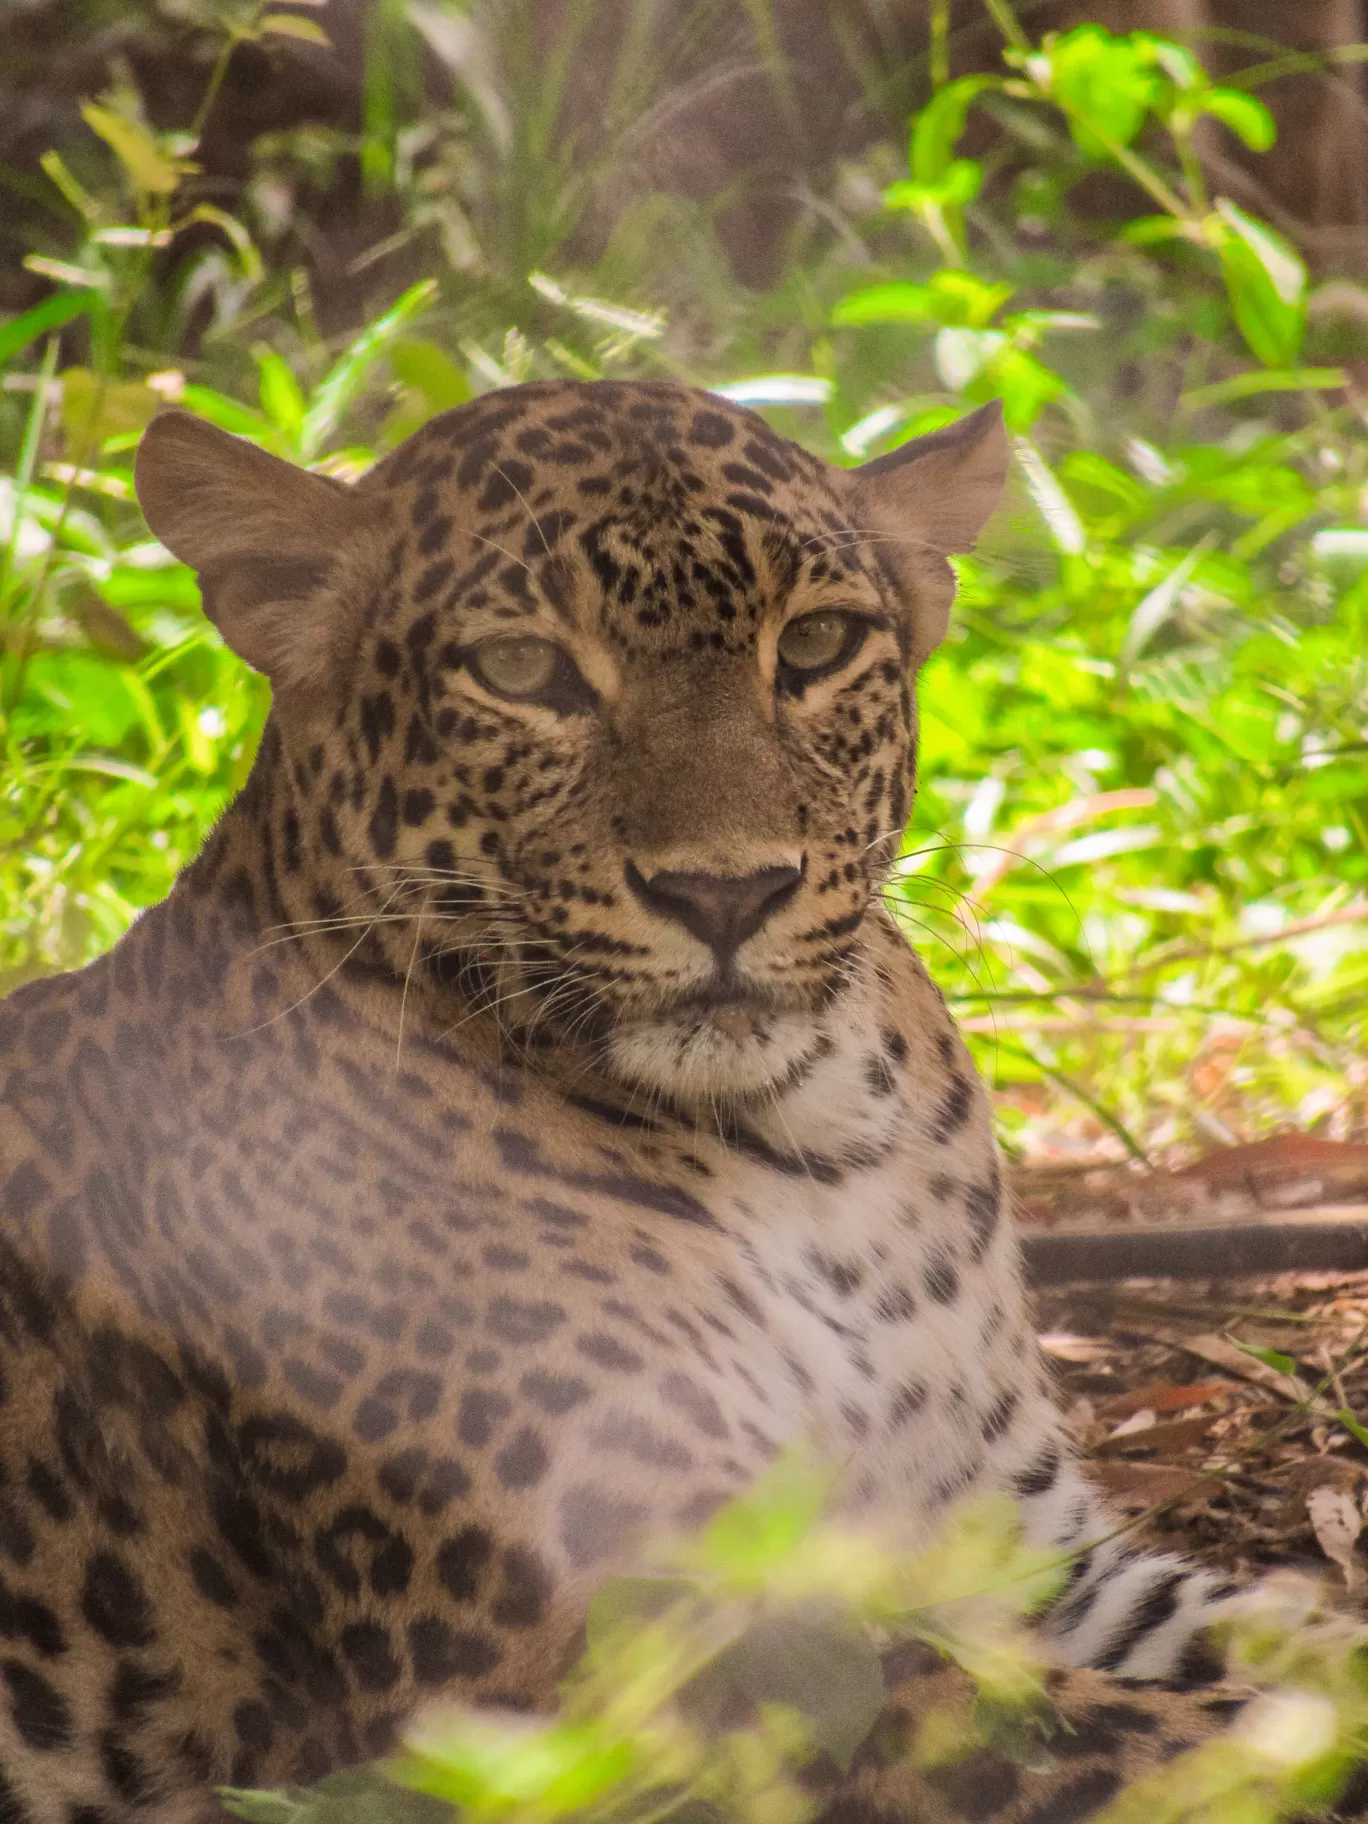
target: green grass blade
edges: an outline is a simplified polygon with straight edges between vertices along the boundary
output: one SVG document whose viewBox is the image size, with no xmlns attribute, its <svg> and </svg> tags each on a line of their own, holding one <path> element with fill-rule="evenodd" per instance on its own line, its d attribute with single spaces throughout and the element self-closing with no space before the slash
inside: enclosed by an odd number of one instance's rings
<svg viewBox="0 0 1368 1824">
<path fill-rule="evenodd" d="M 46 332 L 62 326 L 88 311 L 97 298 L 94 291 L 65 290 L 57 292 L 0 327 L 0 363 L 6 362 L 31 342 Z"/>
<path fill-rule="evenodd" d="M 299 447 L 302 460 L 313 460 L 341 421 L 342 416 L 363 385 L 372 367 L 401 330 L 431 302 L 437 291 L 437 282 L 428 278 L 409 288 L 386 313 L 360 333 L 316 388 L 300 428 Z"/>
</svg>

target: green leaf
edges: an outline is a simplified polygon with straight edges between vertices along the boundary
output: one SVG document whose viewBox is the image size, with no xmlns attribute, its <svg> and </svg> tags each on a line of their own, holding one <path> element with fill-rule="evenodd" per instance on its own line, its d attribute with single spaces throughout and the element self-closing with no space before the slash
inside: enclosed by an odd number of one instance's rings
<svg viewBox="0 0 1368 1824">
<path fill-rule="evenodd" d="M 881 196 L 885 207 L 920 211 L 929 207 L 940 208 L 963 207 L 977 196 L 981 187 L 983 174 L 981 165 L 971 160 L 954 160 L 941 178 L 929 183 L 913 180 L 900 180 L 887 187 Z"/>
<path fill-rule="evenodd" d="M 274 426 L 293 444 L 305 417 L 306 403 L 303 393 L 287 363 L 276 352 L 262 349 L 257 352 L 260 402 L 263 410 Z"/>
<path fill-rule="evenodd" d="M 1068 394 L 1070 390 L 1063 378 L 1031 354 L 1009 346 L 985 368 L 983 383 L 977 387 L 972 383 L 965 393 L 973 404 L 994 396 L 1001 397 L 1007 428 L 1020 435 L 1030 431 L 1045 404 Z"/>
<path fill-rule="evenodd" d="M 1260 152 L 1268 151 L 1276 141 L 1277 129 L 1273 115 L 1261 101 L 1246 92 L 1222 87 L 1213 87 L 1201 93 L 1198 102 L 1199 111 L 1213 116 L 1235 133 L 1249 149 Z"/>
<path fill-rule="evenodd" d="M 224 394 L 207 387 L 191 384 L 184 387 L 177 404 L 225 430 L 262 442 L 270 435 L 269 421 L 259 413 Z"/>
<path fill-rule="evenodd" d="M 48 331 L 59 327 L 90 310 L 97 294 L 88 290 L 67 290 L 58 292 L 0 326 L 0 364 L 6 363 L 29 343 Z"/>
<path fill-rule="evenodd" d="M 1155 244 L 1181 237 L 1185 234 L 1184 224 L 1176 218 L 1168 215 L 1147 215 L 1132 219 L 1120 231 L 1119 239 L 1129 244 L 1139 246 Z"/>
<path fill-rule="evenodd" d="M 1154 61 L 1180 90 L 1191 91 L 1205 88 L 1207 84 L 1206 73 L 1200 61 L 1190 49 L 1171 40 L 1142 31 L 1131 34 L 1137 45 L 1143 45 Z"/>
<path fill-rule="evenodd" d="M 1348 376 L 1342 368 L 1294 368 L 1279 372 L 1254 370 L 1180 394 L 1179 405 L 1185 411 L 1194 411 L 1265 393 L 1284 391 L 1318 391 L 1339 390 L 1348 386 Z"/>
<path fill-rule="evenodd" d="M 934 349 L 935 364 L 941 379 L 951 392 L 959 393 L 974 383 L 990 364 L 1008 345 L 1008 339 L 1001 331 L 981 330 L 951 326 L 941 329 L 936 338 Z"/>
<path fill-rule="evenodd" d="M 688 1569 L 696 1564 L 740 1588 L 768 1587 L 785 1564 L 804 1547 L 821 1518 L 829 1496 L 830 1476 L 794 1453 L 787 1453 L 742 1495 L 726 1503 L 697 1538 L 682 1551 L 680 1560 Z"/>
<path fill-rule="evenodd" d="M 342 416 L 363 385 L 373 365 L 397 338 L 403 326 L 430 304 L 437 291 L 436 281 L 428 278 L 407 289 L 387 312 L 363 329 L 317 387 L 300 428 L 299 449 L 304 461 L 314 459 L 339 423 Z"/>
<path fill-rule="evenodd" d="M 1228 1339 L 1243 1353 L 1278 1373 L 1293 1376 L 1298 1373 L 1298 1363 L 1291 1357 L 1270 1348 L 1246 1343 L 1232 1337 Z"/>
<path fill-rule="evenodd" d="M 422 1793 L 397 1786 L 378 1767 L 361 1767 L 337 1771 L 307 1789 L 292 1787 L 276 1793 L 219 1788 L 219 1798 L 228 1810 L 252 1824 L 453 1824 L 449 1806 Z"/>
<path fill-rule="evenodd" d="M 106 380 L 81 367 L 65 369 L 60 376 L 62 386 L 61 423 L 70 448 L 85 458 L 112 435 L 132 431 L 140 432 L 162 408 L 164 401 L 142 382 Z"/>
<path fill-rule="evenodd" d="M 1349 1409 L 1341 1407 L 1335 1414 L 1336 1421 L 1358 1442 L 1368 1449 L 1368 1430 Z"/>
<path fill-rule="evenodd" d="M 495 1722 L 469 1713 L 436 1717 L 429 1725 L 421 1724 L 406 1737 L 409 1755 L 394 1766 L 395 1777 L 411 1790 L 476 1810 L 499 1812 L 521 1807 L 544 1808 L 554 1816 L 579 1810 L 615 1787 L 633 1772 L 640 1754 L 635 1744 L 594 1723 Z"/>
<path fill-rule="evenodd" d="M 1180 596 L 1213 540 L 1209 537 L 1190 549 L 1170 572 L 1146 594 L 1137 605 L 1126 631 L 1118 662 L 1123 669 L 1131 665 L 1151 638 L 1172 614 Z"/>
<path fill-rule="evenodd" d="M 110 283 L 108 274 L 97 269 L 89 268 L 35 254 L 26 254 L 22 262 L 24 268 L 60 284 L 82 291 L 92 290 L 99 292 L 107 290 Z"/>
<path fill-rule="evenodd" d="M 44 172 L 61 193 L 70 206 L 88 223 L 97 222 L 101 214 L 100 206 L 75 177 L 55 150 L 49 150 L 42 155 L 39 162 Z"/>
<path fill-rule="evenodd" d="M 260 22 L 259 33 L 285 36 L 330 48 L 331 42 L 323 28 L 315 21 L 297 14 L 282 13 L 268 15 Z"/>
<path fill-rule="evenodd" d="M 837 303 L 831 312 L 831 322 L 837 326 L 914 321 L 936 322 L 931 294 L 927 286 L 903 282 L 892 282 L 873 286 L 851 294 Z"/>
<path fill-rule="evenodd" d="M 228 238 L 237 252 L 244 277 L 252 284 L 260 282 L 264 274 L 261 256 L 248 230 L 236 217 L 214 205 L 201 202 L 184 218 L 185 222 L 205 222 L 218 227 Z"/>
<path fill-rule="evenodd" d="M 181 179 L 183 166 L 165 156 L 147 127 L 92 102 L 84 102 L 81 108 L 82 115 L 89 127 L 110 145 L 138 189 L 157 195 L 168 195 L 176 189 Z"/>
<path fill-rule="evenodd" d="M 968 110 L 975 98 L 987 88 L 998 86 L 993 79 L 985 75 L 970 75 L 946 84 L 917 116 L 913 124 L 909 162 L 913 178 L 922 185 L 934 184 L 943 179 L 954 161 L 954 148 L 965 126 Z"/>
<path fill-rule="evenodd" d="M 1082 555 L 1087 545 L 1086 531 L 1072 502 L 1039 452 L 1029 440 L 1022 436 L 1016 447 L 1016 454 L 1028 487 L 1057 549 L 1067 555 Z"/>
<path fill-rule="evenodd" d="M 395 342 L 389 351 L 389 364 L 397 380 L 420 394 L 432 412 L 447 410 L 466 402 L 472 395 L 469 377 L 440 346 L 428 340 L 407 338 Z"/>
<path fill-rule="evenodd" d="M 1134 140 L 1161 94 L 1151 45 L 1139 36 L 1115 37 L 1101 25 L 1084 24 L 1046 43 L 1053 92 L 1066 106 L 1071 134 L 1081 149 L 1093 157 L 1106 156 L 1106 147 L 1097 135 L 1126 147 Z"/>
<path fill-rule="evenodd" d="M 1212 226 L 1232 311 L 1242 335 L 1257 358 L 1270 368 L 1295 367 L 1305 332 L 1307 273 L 1300 256 L 1280 235 L 1224 197 L 1216 201 L 1214 216 L 1207 219 Z"/>
<path fill-rule="evenodd" d="M 810 1604 L 762 1618 L 718 1658 L 717 1664 L 753 1702 L 781 1704 L 800 1713 L 810 1725 L 812 1738 L 844 1770 L 873 1727 L 883 1707 L 885 1695 L 880 1657 L 868 1635 L 836 1606 Z"/>
</svg>

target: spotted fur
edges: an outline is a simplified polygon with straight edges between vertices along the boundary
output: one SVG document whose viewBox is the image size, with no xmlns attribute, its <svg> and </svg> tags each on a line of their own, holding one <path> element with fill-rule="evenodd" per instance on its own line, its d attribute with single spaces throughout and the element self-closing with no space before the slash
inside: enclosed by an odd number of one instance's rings
<svg viewBox="0 0 1368 1824">
<path fill-rule="evenodd" d="M 846 1464 L 845 1502 L 923 1538 L 963 1494 L 992 1485 L 1019 1493 L 1035 1537 L 1079 1549 L 1108 1531 L 1066 1449 L 1026 1314 L 985 1095 L 940 997 L 879 897 L 915 789 L 915 667 L 941 636 L 953 586 L 945 552 L 967 547 L 998 490 L 1006 447 L 992 411 L 844 476 L 727 402 L 669 384 L 515 387 L 439 417 L 350 489 L 173 414 L 152 425 L 139 459 L 139 491 L 154 531 L 200 571 L 207 613 L 273 684 L 275 705 L 250 782 L 168 898 L 89 969 L 26 987 L 0 1009 L 0 1820 L 7 1824 L 200 1819 L 212 1785 L 302 1780 L 389 1748 L 416 1705 L 446 1692 L 504 1705 L 544 1703 L 577 1639 L 588 1589 L 651 1528 L 690 1528 L 803 1435 Z M 1056 1654 L 1130 1675 L 1180 1669 L 1213 1602 L 1208 1578 L 1109 1543 L 1088 1554 L 1046 1628 Z M 510 700 L 479 681 L 482 641 L 547 639 L 560 654 L 537 701 Z M 795 676 L 778 643 L 795 618 L 853 615 L 856 646 L 826 677 Z"/>
</svg>

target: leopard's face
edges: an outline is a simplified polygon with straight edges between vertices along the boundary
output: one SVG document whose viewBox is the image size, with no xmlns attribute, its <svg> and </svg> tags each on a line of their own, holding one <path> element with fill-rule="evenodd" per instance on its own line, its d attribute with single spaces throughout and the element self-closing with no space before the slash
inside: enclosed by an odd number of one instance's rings
<svg viewBox="0 0 1368 1824">
<path fill-rule="evenodd" d="M 652 1093 L 691 1103 L 764 1094 L 800 1072 L 823 1044 L 820 1019 L 853 977 L 866 921 L 906 821 L 913 794 L 918 620 L 948 600 L 949 566 L 912 531 L 896 564 L 874 499 L 728 401 L 673 385 L 551 383 L 511 389 L 435 419 L 349 494 L 366 553 L 335 559 L 325 578 L 348 620 L 331 665 L 305 689 L 278 690 L 278 718 L 302 805 L 296 813 L 309 867 L 352 872 L 393 962 L 462 988 L 531 1042 L 583 1039 L 610 1074 Z"/>
</svg>

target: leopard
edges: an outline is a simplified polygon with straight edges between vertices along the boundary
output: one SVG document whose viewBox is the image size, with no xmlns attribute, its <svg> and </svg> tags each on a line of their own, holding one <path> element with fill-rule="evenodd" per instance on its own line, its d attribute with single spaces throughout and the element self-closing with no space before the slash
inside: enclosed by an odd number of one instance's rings
<svg viewBox="0 0 1368 1824">
<path fill-rule="evenodd" d="M 657 1536 L 688 1534 L 802 1439 L 838 1466 L 841 1513 L 915 1544 L 966 1498 L 1004 1489 L 1019 1501 L 1027 1538 L 1071 1557 L 1070 1581 L 1038 1626 L 1079 1755 L 1051 1785 L 990 1758 L 983 1778 L 869 1774 L 829 1800 L 838 1816 L 1083 1818 L 1140 1767 L 1224 1722 L 1221 1696 L 1192 1696 L 1229 1589 L 1211 1573 L 1122 1540 L 1072 1453 L 1032 1329 L 988 1096 L 940 991 L 891 911 L 887 890 L 917 788 L 917 671 L 946 635 L 956 571 L 999 498 L 1011 450 L 995 403 L 849 470 L 823 462 L 736 401 L 670 380 L 541 380 L 494 390 L 435 417 L 356 479 L 297 466 L 181 410 L 153 419 L 136 455 L 137 496 L 154 537 L 198 575 L 204 610 L 226 645 L 269 680 L 272 704 L 248 779 L 166 897 L 88 967 L 26 984 L 0 1005 L 0 1808 L 2 1824 L 197 1824 L 220 1815 L 218 1789 L 307 1783 L 390 1752 L 434 1701 L 545 1710 L 581 1645 L 589 1596 Z M 955 1669 L 904 1668 L 908 1715 Z"/>
</svg>

